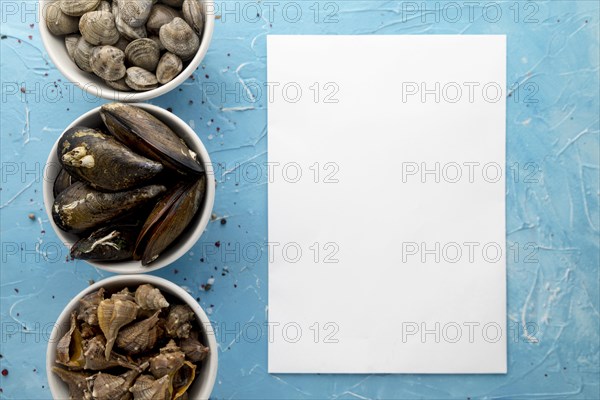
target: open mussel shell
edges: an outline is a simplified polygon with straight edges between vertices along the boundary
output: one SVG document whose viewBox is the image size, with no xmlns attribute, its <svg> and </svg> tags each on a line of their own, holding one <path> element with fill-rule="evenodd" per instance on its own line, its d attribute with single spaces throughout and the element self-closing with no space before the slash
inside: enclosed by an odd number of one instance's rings
<svg viewBox="0 0 600 400">
<path fill-rule="evenodd" d="M 108 223 L 121 216 L 131 212 L 150 200 L 165 192 L 166 188 L 160 185 L 151 185 L 127 191 L 111 193 L 99 192 L 83 182 L 76 182 L 60 193 L 55 199 L 52 209 L 52 217 L 57 226 L 65 231 L 77 233 L 97 228 Z"/>
<path fill-rule="evenodd" d="M 97 130 L 83 127 L 73 127 L 65 132 L 60 138 L 57 149 L 57 155 L 64 169 L 81 180 L 88 183 L 93 187 L 108 191 L 120 191 L 139 186 L 152 178 L 162 171 L 163 167 L 160 163 L 146 158 L 135 153 L 113 138 Z"/>
<path fill-rule="evenodd" d="M 206 179 L 203 175 L 197 182 L 183 182 L 177 185 L 157 203 L 147 219 L 138 237 L 134 252 L 134 259 L 141 259 L 143 265 L 147 265 L 156 259 L 185 229 L 191 221 L 198 210 L 204 196 Z"/>
<path fill-rule="evenodd" d="M 95 261 L 117 261 L 128 260 L 132 258 L 135 244 L 141 225 L 132 224 L 130 225 L 119 225 L 104 227 L 92 232 L 89 237 L 85 237 L 77 241 L 72 247 L 70 251 L 71 258 Z"/>
<path fill-rule="evenodd" d="M 121 103 L 112 103 L 101 106 L 101 116 L 105 124 L 111 133 L 128 147 L 140 154 L 153 160 L 162 162 L 165 167 L 186 174 L 200 174 L 205 171 L 203 165 L 198 161 L 197 156 L 176 133 L 165 124 L 147 112 L 137 107 Z"/>
</svg>

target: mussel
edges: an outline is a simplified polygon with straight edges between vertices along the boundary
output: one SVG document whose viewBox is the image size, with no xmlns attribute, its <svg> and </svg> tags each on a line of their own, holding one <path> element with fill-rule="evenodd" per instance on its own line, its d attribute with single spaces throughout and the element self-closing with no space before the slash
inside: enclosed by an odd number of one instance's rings
<svg viewBox="0 0 600 400">
<path fill-rule="evenodd" d="M 89 237 L 85 237 L 79 240 L 71 247 L 70 254 L 72 258 L 85 260 L 98 261 L 116 261 L 132 259 L 135 242 L 140 229 L 140 224 L 119 224 L 113 226 L 103 227 L 91 233 Z"/>
<path fill-rule="evenodd" d="M 187 174 L 200 174 L 205 171 L 203 165 L 198 161 L 197 156 L 185 143 L 182 139 L 165 124 L 147 112 L 137 107 L 121 103 L 110 103 L 101 106 L 101 117 L 110 132 L 128 147 L 140 154 L 155 161 L 162 162 L 164 166 L 175 171 Z"/>
<path fill-rule="evenodd" d="M 60 193 L 67 188 L 72 184 L 78 180 L 72 177 L 63 167 L 55 179 L 53 186 L 53 194 L 55 198 Z"/>
<path fill-rule="evenodd" d="M 140 188 L 122 192 L 108 193 L 98 191 L 83 182 L 76 182 L 60 193 L 55 199 L 52 209 L 52 216 L 55 223 L 63 230 L 77 233 L 95 228 L 112 221 L 116 218 L 130 212 L 152 199 L 165 192 L 166 188 L 160 185 L 151 185 Z"/>
<path fill-rule="evenodd" d="M 163 167 L 160 163 L 148 159 L 133 152 L 112 137 L 104 134 L 100 130 L 77 126 L 66 131 L 60 138 L 57 149 L 57 155 L 64 169 L 81 180 L 90 184 L 92 187 L 108 191 L 120 191 L 129 189 L 137 186 L 152 178 L 162 171 Z"/>
<path fill-rule="evenodd" d="M 134 259 L 140 259 L 143 265 L 147 265 L 156 259 L 170 244 L 174 242 L 190 223 L 200 206 L 205 193 L 206 178 L 203 176 L 195 182 L 182 182 L 177 185 L 158 202 L 148 217 L 141 231 L 136 243 L 134 253 Z"/>
</svg>

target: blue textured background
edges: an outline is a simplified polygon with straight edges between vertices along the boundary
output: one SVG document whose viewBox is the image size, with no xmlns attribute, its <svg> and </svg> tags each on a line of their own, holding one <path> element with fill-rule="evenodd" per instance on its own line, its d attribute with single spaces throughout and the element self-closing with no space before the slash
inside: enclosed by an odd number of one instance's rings
<svg viewBox="0 0 600 400">
<path fill-rule="evenodd" d="M 158 274 L 188 288 L 210 314 L 220 345 L 220 367 L 213 398 L 367 399 L 376 398 L 600 398 L 599 325 L 599 7 L 596 1 L 499 2 L 425 2 L 301 1 L 302 19 L 293 23 L 296 7 L 283 0 L 272 14 L 268 4 L 220 2 L 214 40 L 201 68 L 183 86 L 151 103 L 168 108 L 192 125 L 206 145 L 216 166 L 218 185 L 214 221 L 190 254 Z M 507 197 L 509 372 L 506 376 L 373 375 L 321 376 L 270 375 L 266 373 L 267 341 L 265 334 L 257 343 L 247 339 L 255 333 L 241 329 L 248 323 L 265 324 L 267 308 L 267 256 L 254 263 L 224 250 L 267 241 L 266 174 L 257 180 L 241 179 L 239 171 L 251 171 L 243 166 L 266 163 L 266 96 L 254 90 L 266 80 L 266 34 L 508 34 L 508 78 L 510 94 L 507 110 Z M 0 365 L 9 375 L 0 377 L 0 398 L 19 399 L 50 398 L 45 371 L 46 338 L 56 317 L 70 298 L 88 284 L 107 275 L 81 262 L 66 262 L 67 251 L 59 245 L 43 210 L 42 194 L 43 166 L 49 150 L 65 126 L 80 114 L 102 103 L 64 81 L 45 53 L 38 32 L 34 3 L 2 1 L 2 104 L 2 170 L 0 198 L 2 233 Z M 207 292 L 203 286 L 213 276 L 215 282 Z M 419 14 L 404 12 L 417 8 L 430 10 Z M 367 133 L 364 140 L 378 140 L 375 134 Z M 455 5 L 459 5 L 462 17 L 457 19 Z M 334 13 L 327 24 L 324 17 Z M 222 13 L 224 5 L 232 13 Z"/>
</svg>

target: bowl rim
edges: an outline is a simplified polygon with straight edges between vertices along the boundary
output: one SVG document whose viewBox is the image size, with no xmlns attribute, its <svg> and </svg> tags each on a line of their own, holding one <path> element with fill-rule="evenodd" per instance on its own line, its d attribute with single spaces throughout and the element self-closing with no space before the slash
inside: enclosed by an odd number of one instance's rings
<svg viewBox="0 0 600 400">
<path fill-rule="evenodd" d="M 209 10 L 205 15 L 205 22 L 201 38 L 200 46 L 196 54 L 190 61 L 187 67 L 180 72 L 176 77 L 167 83 L 156 88 L 147 91 L 141 92 L 132 91 L 126 92 L 116 90 L 103 83 L 96 82 L 91 79 L 82 82 L 75 74 L 73 67 L 62 62 L 54 47 L 50 43 L 50 38 L 53 37 L 59 38 L 64 36 L 53 35 L 48 29 L 46 25 L 44 15 L 45 5 L 54 0 L 38 0 L 38 17 L 40 34 L 44 48 L 53 63 L 61 74 L 68 79 L 68 81 L 75 84 L 82 90 L 94 96 L 113 101 L 126 102 L 139 102 L 149 100 L 165 94 L 180 86 L 184 82 L 191 76 L 205 58 L 211 43 L 215 26 L 215 9 L 214 0 L 201 0 L 205 8 Z"/>
<path fill-rule="evenodd" d="M 158 270 L 168 266 L 186 254 L 199 240 L 208 225 L 213 210 L 216 190 L 213 166 L 208 152 L 202 141 L 191 127 L 176 115 L 160 107 L 151 104 L 139 103 L 126 103 L 129 105 L 141 108 L 165 123 L 165 117 L 182 126 L 195 145 L 197 153 L 205 168 L 206 180 L 206 190 L 199 221 L 195 227 L 189 226 L 185 229 L 193 228 L 191 235 L 187 240 L 179 245 L 173 253 L 146 266 L 142 266 L 140 261 L 97 262 L 88 260 L 83 260 L 91 266 L 109 272 L 123 275 L 128 274 L 141 274 Z M 46 162 L 42 190 L 45 209 L 48 220 L 53 230 L 65 247 L 73 243 L 66 237 L 66 232 L 62 231 L 55 223 L 52 217 L 52 206 L 54 202 L 53 183 L 48 177 L 48 169 L 58 164 L 56 152 L 60 138 L 65 131 L 80 124 L 80 122 L 100 112 L 100 105 L 76 118 L 61 132 L 51 149 Z"/>
<path fill-rule="evenodd" d="M 218 346 L 212 325 L 205 311 L 191 295 L 175 283 L 163 278 L 151 275 L 118 275 L 103 279 L 83 289 L 67 303 L 55 322 L 49 338 L 46 353 L 46 373 L 49 386 L 53 399 L 58 399 L 58 385 L 64 384 L 58 377 L 51 372 L 51 367 L 54 366 L 56 344 L 59 340 L 58 336 L 61 325 L 65 323 L 74 309 L 78 306 L 78 302 L 82 297 L 107 285 L 114 284 L 121 284 L 125 286 L 139 285 L 148 283 L 179 298 L 193 310 L 197 319 L 205 331 L 210 351 L 207 361 L 208 369 L 208 378 L 202 382 L 199 395 L 199 399 L 208 399 L 215 384 L 218 368 Z"/>
</svg>

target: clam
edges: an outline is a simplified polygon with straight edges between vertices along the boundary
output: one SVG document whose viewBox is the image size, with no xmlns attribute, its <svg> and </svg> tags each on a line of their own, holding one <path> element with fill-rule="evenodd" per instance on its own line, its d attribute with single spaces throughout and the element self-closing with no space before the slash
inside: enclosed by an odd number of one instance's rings
<svg viewBox="0 0 600 400">
<path fill-rule="evenodd" d="M 195 153 L 165 124 L 147 112 L 137 107 L 121 103 L 110 103 L 101 106 L 101 116 L 105 124 L 111 133 L 128 147 L 150 159 L 162 162 L 164 166 L 178 172 L 200 174 L 205 170 L 199 162 Z"/>
<path fill-rule="evenodd" d="M 131 90 L 131 89 L 126 83 L 125 77 L 116 81 L 105 81 L 106 84 L 110 87 L 117 90 L 126 92 Z"/>
<path fill-rule="evenodd" d="M 161 41 L 167 50 L 175 54 L 185 61 L 194 57 L 198 50 L 200 45 L 200 40 L 192 28 L 182 18 L 176 17 L 169 23 L 164 25 L 160 28 L 159 35 Z"/>
<path fill-rule="evenodd" d="M 129 390 L 133 395 L 133 400 L 170 400 L 172 395 L 172 389 L 169 376 L 164 376 L 161 378 L 156 380 L 148 375 L 141 375 L 135 382 L 133 386 Z"/>
<path fill-rule="evenodd" d="M 77 126 L 66 131 L 59 140 L 57 148 L 57 155 L 64 169 L 71 174 L 95 188 L 107 191 L 122 191 L 138 186 L 151 179 L 163 170 L 162 164 L 136 154 L 112 137 L 94 129 Z"/>
<path fill-rule="evenodd" d="M 201 35 L 204 28 L 204 12 L 203 7 L 201 1 L 197 0 L 184 0 L 182 5 L 182 9 L 183 15 L 185 20 L 188 24 L 197 34 Z"/>
<path fill-rule="evenodd" d="M 130 42 L 131 41 L 122 36 L 121 35 L 119 39 L 113 46 L 124 52 L 127 46 Z"/>
<path fill-rule="evenodd" d="M 160 54 L 160 50 L 157 44 L 153 40 L 146 38 L 137 39 L 129 43 L 125 51 L 125 55 L 129 63 L 133 65 L 144 69 L 148 71 L 154 71 L 156 68 L 159 61 Z"/>
<path fill-rule="evenodd" d="M 87 380 L 92 374 L 81 372 L 75 372 L 54 366 L 52 368 L 52 372 L 59 376 L 59 378 L 67 384 L 69 388 L 70 399 L 76 400 L 83 399 L 87 399 L 91 398 L 91 394 L 88 390 Z"/>
<path fill-rule="evenodd" d="M 53 194 L 55 198 L 58 194 L 64 190 L 72 184 L 77 181 L 77 180 L 70 175 L 63 167 L 55 179 L 53 186 Z"/>
<path fill-rule="evenodd" d="M 61 9 L 65 14 L 73 16 L 81 16 L 88 12 L 96 9 L 99 5 L 101 0 L 59 0 Z"/>
<path fill-rule="evenodd" d="M 145 91 L 153 89 L 158 87 L 158 82 L 155 74 L 142 68 L 138 67 L 131 67 L 127 69 L 125 80 L 126 84 L 133 89 L 139 91 Z"/>
<path fill-rule="evenodd" d="M 122 20 L 128 25 L 133 28 L 137 28 L 143 26 L 146 22 L 150 14 L 153 4 L 153 0 L 119 0 L 119 14 Z"/>
<path fill-rule="evenodd" d="M 83 340 L 80 332 L 77 326 L 77 313 L 72 311 L 70 321 L 70 328 L 58 342 L 56 348 L 56 362 L 68 367 L 70 369 L 82 369 L 85 363 L 83 352 Z"/>
<path fill-rule="evenodd" d="M 173 53 L 166 52 L 161 58 L 157 66 L 156 71 L 157 80 L 162 84 L 167 83 L 173 79 L 182 71 L 183 65 L 181 59 Z"/>
<path fill-rule="evenodd" d="M 77 34 L 71 34 L 66 36 L 65 37 L 65 46 L 70 59 L 74 62 L 74 54 L 77 43 L 81 35 Z"/>
<path fill-rule="evenodd" d="M 150 317 L 134 324 L 132 324 L 120 330 L 117 336 L 116 343 L 117 347 L 123 350 L 128 354 L 133 355 L 143 352 L 153 347 L 157 340 L 157 328 L 156 326 L 159 320 L 158 314 L 159 316 L 160 311 L 157 311 Z"/>
<path fill-rule="evenodd" d="M 192 327 L 191 323 L 196 316 L 189 306 L 185 305 L 175 305 L 170 309 L 165 326 L 168 335 L 177 338 L 188 338 Z"/>
<path fill-rule="evenodd" d="M 168 302 L 162 294 L 159 289 L 156 288 L 149 284 L 142 284 L 136 289 L 135 296 L 135 300 L 142 310 L 158 310 L 169 306 Z"/>
<path fill-rule="evenodd" d="M 71 257 L 77 259 L 99 261 L 113 261 L 128 260 L 132 258 L 136 238 L 139 232 L 140 226 L 135 224 L 125 225 L 119 224 L 101 228 L 91 233 L 89 237 L 85 237 L 79 240 L 71 247 L 70 254 Z"/>
<path fill-rule="evenodd" d="M 90 65 L 94 73 L 101 78 L 108 81 L 115 81 L 125 77 L 126 69 L 124 62 L 125 55 L 121 50 L 115 47 L 107 45 L 99 46 L 93 49 L 90 59 Z"/>
<path fill-rule="evenodd" d="M 159 36 L 157 35 L 154 35 L 147 37 L 152 40 L 156 43 L 158 47 L 161 52 L 165 50 L 164 46 L 160 40 Z"/>
<path fill-rule="evenodd" d="M 168 6 L 163 4 L 156 4 L 152 9 L 146 23 L 146 27 L 147 31 L 157 34 L 162 26 L 172 21 L 176 17 L 181 17 L 182 15 L 179 11 Z"/>
<path fill-rule="evenodd" d="M 193 218 L 199 208 L 204 195 L 206 177 L 203 177 L 195 182 L 185 182 L 177 185 L 157 203 L 144 224 L 137 240 L 134 252 L 134 259 L 141 259 L 143 265 L 147 265 L 153 261 L 182 233 Z"/>
<path fill-rule="evenodd" d="M 82 182 L 76 182 L 58 195 L 54 202 L 52 215 L 55 223 L 64 231 L 81 232 L 95 228 L 110 222 L 116 218 L 134 210 L 143 204 L 161 194 L 166 190 L 164 186 L 156 185 L 151 185 L 137 189 L 122 192 L 110 193 L 99 192 Z"/>
<path fill-rule="evenodd" d="M 115 14 L 115 24 L 117 29 L 120 34 L 128 40 L 131 41 L 136 39 L 143 38 L 147 37 L 147 32 L 145 26 L 142 26 L 134 28 L 125 23 L 121 18 L 120 14 Z"/>
<path fill-rule="evenodd" d="M 79 21 L 79 30 L 87 42 L 96 45 L 111 45 L 116 43 L 119 39 L 119 33 L 116 27 L 113 14 L 107 11 L 92 11 L 84 14 Z"/>
<path fill-rule="evenodd" d="M 110 2 L 106 0 L 101 0 L 98 6 L 95 11 L 105 11 L 113 13 L 112 12 L 112 6 Z"/>
<path fill-rule="evenodd" d="M 90 370 L 96 371 L 101 370 L 118 367 L 123 367 L 129 369 L 138 369 L 138 366 L 122 355 L 118 354 L 113 351 L 110 352 L 108 361 L 105 357 L 106 349 L 106 341 L 104 337 L 100 335 L 97 335 L 86 343 L 84 351 L 85 363 L 84 368 Z"/>
<path fill-rule="evenodd" d="M 99 290 L 86 295 L 79 300 L 78 319 L 84 321 L 88 324 L 92 326 L 98 325 L 97 308 L 101 301 L 104 300 L 104 289 L 100 288 Z"/>
<path fill-rule="evenodd" d="M 193 382 L 195 378 L 196 365 L 195 365 L 188 361 L 185 361 L 183 365 L 177 371 L 173 376 L 171 382 L 173 389 L 173 400 L 181 399 L 187 391 Z"/>
<path fill-rule="evenodd" d="M 126 300 L 114 299 L 104 299 L 98 306 L 98 315 L 99 325 L 106 338 L 105 360 L 109 360 L 112 348 L 115 342 L 120 329 L 135 319 L 137 315 L 138 306 L 134 302 Z"/>
<path fill-rule="evenodd" d="M 60 7 L 60 0 L 56 0 L 56 1 L 49 3 L 44 10 L 44 15 L 46 24 L 50 32 L 55 35 L 64 35 L 78 32 L 79 28 L 79 18 L 65 14 Z"/>
<path fill-rule="evenodd" d="M 160 354 L 150 359 L 150 367 L 149 371 L 157 379 L 174 373 L 182 367 L 185 361 L 185 354 L 176 345 L 172 339 L 166 346 L 160 349 Z"/>
<path fill-rule="evenodd" d="M 73 55 L 74 60 L 78 67 L 84 71 L 89 72 L 93 72 L 90 63 L 90 58 L 93 50 L 95 46 L 89 43 L 82 37 L 80 37 L 75 47 Z"/>
<path fill-rule="evenodd" d="M 193 362 L 199 362 L 203 360 L 208 356 L 209 352 L 209 348 L 205 346 L 198 340 L 196 332 L 191 332 L 188 338 L 183 339 L 179 342 L 179 346 L 189 360 Z"/>
</svg>

